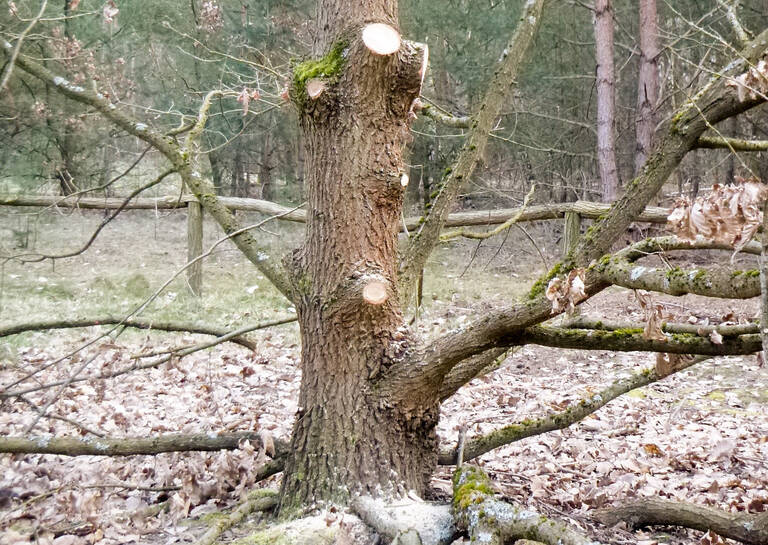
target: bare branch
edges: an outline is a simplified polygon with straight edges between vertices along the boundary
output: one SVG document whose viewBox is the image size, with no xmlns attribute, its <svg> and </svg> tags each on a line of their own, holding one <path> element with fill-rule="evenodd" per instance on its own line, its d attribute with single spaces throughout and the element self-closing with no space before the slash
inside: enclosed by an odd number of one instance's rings
<svg viewBox="0 0 768 545">
<path fill-rule="evenodd" d="M 498 368 L 506 359 L 510 349 L 504 347 L 502 348 L 495 348 L 467 359 L 452 369 L 446 376 L 443 381 L 439 393 L 441 401 L 443 401 L 455 394 L 458 389 L 469 382 L 473 379 L 487 374 Z"/>
<path fill-rule="evenodd" d="M 538 419 L 526 421 L 509 425 L 479 437 L 468 440 L 465 444 L 463 457 L 465 461 L 473 459 L 499 447 L 519 441 L 526 438 L 566 428 L 582 420 L 606 405 L 611 401 L 628 392 L 648 385 L 661 380 L 654 367 L 644 369 L 626 378 L 620 379 L 598 393 L 594 395 L 571 404 L 562 412 L 552 413 Z M 457 453 L 455 449 L 448 451 L 440 452 L 439 461 L 440 465 L 453 465 L 456 460 Z M 704 361 L 709 358 L 701 357 L 685 363 L 678 371 Z"/>
<path fill-rule="evenodd" d="M 759 152 L 768 150 L 768 141 L 764 140 L 750 140 L 735 138 L 700 136 L 696 143 L 696 148 L 709 149 L 727 149 L 731 151 Z"/>
<path fill-rule="evenodd" d="M 703 325 L 684 323 L 671 323 L 663 322 L 661 326 L 662 332 L 706 336 L 715 331 L 724 337 L 759 333 L 759 326 L 755 323 L 726 325 Z M 638 331 L 644 328 L 646 324 L 639 322 L 635 323 L 607 321 L 581 316 L 563 322 L 562 327 L 569 329 L 588 329 L 610 331 L 621 330 L 625 331 L 632 330 Z"/>
<path fill-rule="evenodd" d="M 712 531 L 722 537 L 736 540 L 749 545 L 762 545 L 768 542 L 768 513 L 749 514 L 728 512 L 712 507 L 693 504 L 684 502 L 670 501 L 653 498 L 645 498 L 630 502 L 619 507 L 600 510 L 596 515 L 597 519 L 608 525 L 614 525 L 625 520 L 631 527 L 654 526 L 680 526 L 705 532 Z"/>
<path fill-rule="evenodd" d="M 230 528 L 240 523 L 244 518 L 252 513 L 260 511 L 267 511 L 277 506 L 279 497 L 276 491 L 264 489 L 260 489 L 251 494 L 254 495 L 239 506 L 232 513 L 225 517 L 217 519 L 211 527 L 194 545 L 212 545 L 216 543 L 221 534 Z"/>
<path fill-rule="evenodd" d="M 261 446 L 261 436 L 258 432 L 170 434 L 147 437 L 143 436 L 119 438 L 102 437 L 95 439 L 83 439 L 71 437 L 41 437 L 32 439 L 7 436 L 0 437 L 0 453 L 28 454 L 54 454 L 70 456 L 117 456 L 150 455 L 168 452 L 233 450 L 238 448 L 241 441 L 247 440 Z M 276 457 L 282 457 L 288 450 L 287 442 L 273 439 L 276 449 Z"/>
<path fill-rule="evenodd" d="M 752 97 L 742 101 L 727 83 L 728 77 L 742 72 L 765 53 L 768 42 L 768 29 L 747 46 L 742 58 L 736 60 L 704 86 L 691 101 L 682 106 L 667 124 L 667 132 L 658 142 L 654 152 L 646 162 L 639 176 L 627 186 L 625 195 L 612 205 L 608 213 L 585 234 L 563 262 L 558 264 L 533 286 L 526 301 L 499 310 L 486 313 L 483 317 L 455 332 L 451 332 L 433 341 L 407 361 L 390 368 L 381 380 L 380 387 L 396 399 L 405 400 L 415 392 L 429 393 L 428 385 L 439 385 L 446 374 L 462 360 L 492 348 L 514 345 L 523 330 L 552 316 L 552 310 L 543 294 L 545 286 L 552 278 L 578 267 L 585 267 L 602 256 L 640 213 L 703 133 L 713 124 L 763 103 L 763 97 Z M 607 284 L 598 278 L 587 277 L 586 294 L 591 296 L 605 288 Z M 754 351 L 749 342 L 741 350 Z"/>
<path fill-rule="evenodd" d="M 36 16 L 31 19 L 28 24 L 22 32 L 16 39 L 16 43 L 12 50 L 9 58 L 0 77 L 0 94 L 1 96 L 10 78 L 22 45 L 27 35 L 38 22 L 46 9 L 48 0 L 43 0 L 40 8 Z M 3 46 L 7 50 L 10 45 L 6 41 Z"/>
<path fill-rule="evenodd" d="M 421 107 L 421 114 L 441 124 L 454 128 L 470 128 L 472 118 L 468 116 L 455 116 L 445 113 L 435 106 L 431 104 L 423 104 Z"/>
<path fill-rule="evenodd" d="M 461 186 L 473 173 L 477 164 L 483 157 L 490 133 L 494 126 L 535 34 L 540 23 L 544 0 L 532 0 L 525 3 L 522 14 L 513 35 L 504 52 L 503 59 L 487 89 L 481 105 L 471 124 L 465 143 L 457 160 L 449 174 L 441 181 L 439 191 L 428 216 L 411 239 L 401 263 L 400 276 L 403 303 L 408 306 L 413 298 L 418 279 L 429 255 L 439 241 L 439 235 L 446 218 L 458 195 Z"/>
<path fill-rule="evenodd" d="M 525 330 L 520 336 L 520 344 L 533 344 L 563 348 L 571 348 L 587 350 L 605 350 L 629 352 L 638 351 L 683 354 L 696 354 L 713 356 L 753 354 L 761 350 L 760 336 L 756 334 L 741 335 L 723 339 L 722 344 L 715 344 L 708 338 L 692 334 L 673 334 L 665 339 L 648 339 L 644 338 L 642 329 L 627 331 L 584 330 L 542 326 L 533 326 Z"/>
<path fill-rule="evenodd" d="M 201 324 L 178 322 L 157 321 L 145 318 L 132 318 L 126 319 L 122 317 L 110 316 L 100 316 L 92 318 L 76 318 L 69 320 L 64 319 L 23 323 L 0 327 L 0 338 L 25 332 L 102 326 L 107 325 L 120 325 L 121 327 L 172 332 L 182 332 L 218 336 L 224 336 L 229 332 L 225 329 L 208 326 Z M 244 337 L 231 338 L 231 341 L 251 350 L 256 350 L 256 343 Z"/>
<path fill-rule="evenodd" d="M 725 9 L 727 19 L 733 29 L 738 41 L 738 45 L 742 47 L 746 46 L 753 37 L 746 31 L 738 17 L 736 11 L 740 3 L 740 0 L 717 0 L 718 4 Z"/>
<path fill-rule="evenodd" d="M 20 55 L 15 60 L 16 65 L 31 75 L 51 85 L 54 89 L 68 98 L 85 105 L 92 107 L 119 128 L 151 145 L 166 157 L 205 209 L 219 224 L 227 234 L 239 233 L 231 239 L 243 253 L 287 298 L 291 299 L 292 293 L 286 274 L 278 260 L 271 257 L 266 247 L 259 243 L 252 234 L 242 229 L 240 224 L 229 209 L 221 203 L 210 180 L 203 178 L 199 172 L 193 168 L 188 151 L 182 149 L 176 141 L 121 111 L 102 94 L 82 88 L 53 73 L 43 66 Z M 204 124 L 211 96 L 210 92 L 204 102 L 198 115 L 198 121 L 193 129 Z M 11 45 L 4 41 L 3 48 L 6 57 L 10 57 L 12 53 Z M 194 136 L 187 138 L 188 143 L 194 143 Z"/>
<path fill-rule="evenodd" d="M 594 269 L 606 283 L 633 289 L 640 289 L 675 295 L 683 295 L 689 293 L 710 297 L 733 299 L 746 299 L 760 295 L 759 274 L 757 270 L 751 271 L 733 270 L 718 268 L 700 268 L 692 269 L 647 267 L 635 264 L 619 255 L 603 259 Z"/>
<path fill-rule="evenodd" d="M 77 256 L 85 252 L 93 243 L 103 229 L 123 211 L 132 199 L 142 192 L 161 183 L 165 178 L 175 171 L 170 168 L 148 183 L 132 191 L 127 197 L 123 199 L 122 204 L 110 215 L 103 219 L 99 225 L 94 231 L 84 245 L 77 249 L 61 254 L 38 254 L 33 257 L 29 257 L 25 255 L 11 256 L 10 259 L 19 259 L 30 262 L 41 261 L 48 259 L 63 259 Z"/>
<path fill-rule="evenodd" d="M 141 364 L 137 363 L 107 374 L 101 374 L 97 376 L 78 377 L 72 380 L 63 380 L 39 385 L 20 390 L 6 391 L 10 388 L 24 381 L 40 371 L 40 369 L 0 389 L 0 399 L 13 397 L 62 385 L 97 379 L 102 380 L 116 377 L 130 372 L 158 367 L 174 358 L 180 358 L 195 352 L 205 349 L 241 336 L 251 331 L 288 323 L 296 321 L 296 316 L 265 322 L 241 328 L 207 342 L 201 343 L 172 352 L 171 354 L 157 360 Z"/>
</svg>

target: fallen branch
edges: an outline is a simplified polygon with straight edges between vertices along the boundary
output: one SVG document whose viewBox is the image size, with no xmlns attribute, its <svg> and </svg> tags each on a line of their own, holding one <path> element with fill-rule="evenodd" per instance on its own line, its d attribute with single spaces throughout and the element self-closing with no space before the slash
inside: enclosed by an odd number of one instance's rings
<svg viewBox="0 0 768 545">
<path fill-rule="evenodd" d="M 547 205 L 453 213 L 447 216 L 444 227 L 483 226 L 503 224 L 510 219 L 519 215 L 518 222 L 558 219 L 564 217 L 565 212 L 574 212 L 587 219 L 597 219 L 611 208 L 608 204 L 585 201 L 578 201 L 569 203 L 555 203 Z M 43 207 L 50 206 L 62 208 L 85 209 L 115 209 L 123 205 L 124 198 L 72 197 L 37 195 L 5 195 L 0 195 L 0 205 L 32 207 Z M 219 201 L 229 209 L 256 212 L 276 217 L 275 219 L 302 223 L 306 222 L 306 210 L 287 207 L 270 201 L 246 198 L 219 197 Z M 124 206 L 123 210 L 148 210 L 185 208 L 189 202 L 200 202 L 192 195 L 187 194 L 180 196 L 170 196 L 154 198 L 136 198 Z M 665 224 L 671 209 L 656 207 L 648 207 L 637 216 L 634 221 Z M 411 231 L 419 227 L 424 220 L 420 217 L 413 216 L 405 219 L 405 227 L 400 229 Z"/>
<path fill-rule="evenodd" d="M 648 339 L 644 337 L 642 329 L 624 331 L 588 330 L 570 329 L 557 327 L 533 326 L 523 332 L 516 344 L 535 344 L 543 346 L 589 350 L 606 350 L 628 352 L 649 352 L 716 356 L 752 354 L 761 351 L 761 340 L 759 335 L 755 334 L 742 335 L 726 338 L 719 344 L 697 334 L 671 334 L 662 339 Z"/>
<path fill-rule="evenodd" d="M 768 513 L 753 514 L 743 513 L 731 513 L 715 508 L 688 503 L 647 498 L 631 502 L 616 508 L 603 509 L 597 512 L 596 518 L 605 524 L 611 526 L 623 521 L 633 527 L 658 525 L 669 526 L 680 526 L 705 532 L 710 530 L 723 537 L 740 541 L 749 545 L 765 545 L 768 541 Z"/>
<path fill-rule="evenodd" d="M 477 466 L 465 465 L 455 471 L 453 479 L 453 501 L 454 515 L 459 529 L 466 530 L 470 537 L 471 541 L 491 545 L 501 545 L 514 542 L 519 539 L 530 539 L 551 545 L 599 545 L 599 543 L 584 536 L 562 523 L 547 518 L 533 511 L 494 499 L 493 484 L 485 473 Z"/>
<path fill-rule="evenodd" d="M 672 323 L 662 322 L 661 326 L 662 332 L 671 333 L 707 336 L 714 331 L 725 337 L 759 333 L 759 325 L 755 323 L 724 325 L 702 325 L 683 323 Z M 566 321 L 562 326 L 566 328 L 588 329 L 613 331 L 622 330 L 642 330 L 646 324 L 639 322 L 635 323 L 606 321 L 590 318 L 586 316 L 579 316 Z"/>
<path fill-rule="evenodd" d="M 564 429 L 584 419 L 618 397 L 630 391 L 653 383 L 663 378 L 657 374 L 655 367 L 647 368 L 628 377 L 620 379 L 598 393 L 569 405 L 564 411 L 550 414 L 535 420 L 529 420 L 506 426 L 482 436 L 468 440 L 464 445 L 463 460 L 467 461 L 500 447 L 530 437 L 557 430 Z M 440 452 L 439 465 L 454 465 L 458 454 L 456 449 Z M 690 367 L 709 358 L 696 358 L 681 365 L 677 371 Z"/>
<path fill-rule="evenodd" d="M 605 282 L 630 289 L 640 289 L 679 296 L 689 293 L 710 297 L 733 299 L 746 299 L 760 295 L 759 272 L 716 268 L 706 268 L 684 269 L 677 267 L 673 269 L 648 267 L 636 264 L 619 256 L 612 256 L 603 259 L 593 268 Z"/>
<path fill-rule="evenodd" d="M 768 141 L 764 140 L 749 140 L 736 138 L 701 136 L 696 143 L 696 148 L 711 149 L 727 149 L 733 151 L 757 152 L 768 150 Z"/>
<path fill-rule="evenodd" d="M 97 379 L 102 380 L 117 377 L 130 372 L 158 367 L 174 358 L 180 358 L 198 351 L 203 350 L 237 337 L 254 330 L 290 323 L 296 321 L 297 317 L 288 317 L 280 319 L 249 325 L 209 341 L 190 346 L 176 351 L 160 359 L 142 364 L 136 363 L 113 372 L 94 376 L 77 377 L 71 380 L 62 380 L 38 385 L 20 390 L 4 391 L 14 386 L 33 376 L 39 369 L 5 387 L 0 390 L 0 399 L 14 397 L 68 383 L 69 384 Z"/>
<path fill-rule="evenodd" d="M 63 320 L 42 321 L 16 324 L 0 327 L 0 338 L 30 331 L 44 331 L 48 330 L 93 327 L 107 325 L 118 325 L 137 329 L 154 330 L 172 332 L 184 332 L 222 337 L 229 332 L 224 329 L 198 324 L 182 322 L 165 322 L 142 318 L 134 318 L 126 319 L 122 317 L 106 316 L 92 318 L 78 318 Z M 229 339 L 229 341 L 240 345 L 254 351 L 258 348 L 253 341 L 241 336 Z"/>
<path fill-rule="evenodd" d="M 469 129 L 472 119 L 470 116 L 456 116 L 445 113 L 437 107 L 430 104 L 422 104 L 421 109 L 421 114 L 441 124 L 454 128 L 462 128 Z"/>
<path fill-rule="evenodd" d="M 253 492 L 252 497 L 242 504 L 234 511 L 226 517 L 218 519 L 209 529 L 194 545 L 212 545 L 216 542 L 223 532 L 240 523 L 245 517 L 254 512 L 265 511 L 274 508 L 278 502 L 278 493 L 273 490 L 263 489 Z"/>
<path fill-rule="evenodd" d="M 73 437 L 42 437 L 31 439 L 23 437 L 0 437 L 0 453 L 29 454 L 54 454 L 70 456 L 117 456 L 150 455 L 169 452 L 236 450 L 242 440 L 248 440 L 260 446 L 263 441 L 259 432 L 211 433 L 185 434 L 169 434 L 150 437 L 136 437 L 114 438 L 106 437 L 82 439 Z M 282 457 L 288 450 L 287 442 L 273 438 L 277 458 Z"/>
</svg>

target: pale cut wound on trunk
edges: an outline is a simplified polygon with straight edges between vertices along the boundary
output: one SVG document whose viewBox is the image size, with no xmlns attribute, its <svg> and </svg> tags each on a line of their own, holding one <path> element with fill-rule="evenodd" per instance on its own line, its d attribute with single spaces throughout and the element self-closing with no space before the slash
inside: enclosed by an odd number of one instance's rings
<svg viewBox="0 0 768 545">
<path fill-rule="evenodd" d="M 427 44 L 423 44 L 423 54 L 422 63 L 419 74 L 420 74 L 420 82 L 421 80 L 420 89 L 424 86 L 423 85 L 427 70 L 429 62 L 429 49 Z"/>
<path fill-rule="evenodd" d="M 375 54 L 384 56 L 394 54 L 400 49 L 401 43 L 401 38 L 399 32 L 391 26 L 383 23 L 373 23 L 367 25 L 362 32 L 362 39 L 366 47 Z"/>
<path fill-rule="evenodd" d="M 385 283 L 381 281 L 375 280 L 367 283 L 363 290 L 363 299 L 368 303 L 372 305 L 380 305 L 387 301 L 388 297 L 387 287 Z"/>
<path fill-rule="evenodd" d="M 316 78 L 312 78 L 306 81 L 306 90 L 307 94 L 311 99 L 315 100 L 325 91 L 326 87 L 326 83 L 322 79 Z"/>
</svg>

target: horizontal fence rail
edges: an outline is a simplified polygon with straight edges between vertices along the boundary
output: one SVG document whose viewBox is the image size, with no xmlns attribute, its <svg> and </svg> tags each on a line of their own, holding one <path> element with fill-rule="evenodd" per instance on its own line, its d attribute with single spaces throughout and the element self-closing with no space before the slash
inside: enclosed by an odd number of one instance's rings
<svg viewBox="0 0 768 545">
<path fill-rule="evenodd" d="M 202 293 L 202 261 L 203 219 L 202 208 L 193 194 L 151 198 L 136 198 L 124 205 L 125 198 L 115 197 L 52 196 L 42 195 L 0 195 L 0 205 L 23 207 L 48 207 L 78 209 L 170 210 L 186 208 L 188 217 L 187 240 L 188 263 L 193 263 L 187 270 L 187 278 L 191 291 L 198 296 Z M 484 226 L 499 225 L 517 217 L 516 223 L 564 219 L 563 254 L 567 252 L 575 243 L 580 233 L 582 219 L 598 219 L 609 210 L 610 204 L 581 201 L 503 209 L 460 212 L 449 214 L 445 223 L 446 227 Z M 307 211 L 288 207 L 273 202 L 256 199 L 229 197 L 219 197 L 219 201 L 232 210 L 256 212 L 275 217 L 280 220 L 295 222 L 306 222 Z M 647 207 L 635 221 L 659 224 L 666 223 L 670 210 L 658 207 Z M 421 217 L 410 217 L 404 219 L 401 231 L 411 231 L 417 229 L 421 223 Z"/>
</svg>

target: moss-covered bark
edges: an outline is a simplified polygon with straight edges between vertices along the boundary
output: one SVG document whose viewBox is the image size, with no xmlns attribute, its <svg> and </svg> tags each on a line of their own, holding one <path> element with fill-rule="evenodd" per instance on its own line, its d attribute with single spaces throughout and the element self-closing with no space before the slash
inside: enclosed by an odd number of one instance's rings
<svg viewBox="0 0 768 545">
<path fill-rule="evenodd" d="M 599 543 L 581 535 L 564 524 L 547 518 L 535 512 L 500 501 L 495 498 L 492 483 L 486 474 L 478 466 L 464 465 L 455 471 L 453 478 L 453 504 L 454 514 L 458 528 L 467 532 L 472 543 L 482 543 L 490 545 L 502 545 L 520 539 L 530 539 L 553 545 L 599 545 Z"/>
</svg>

